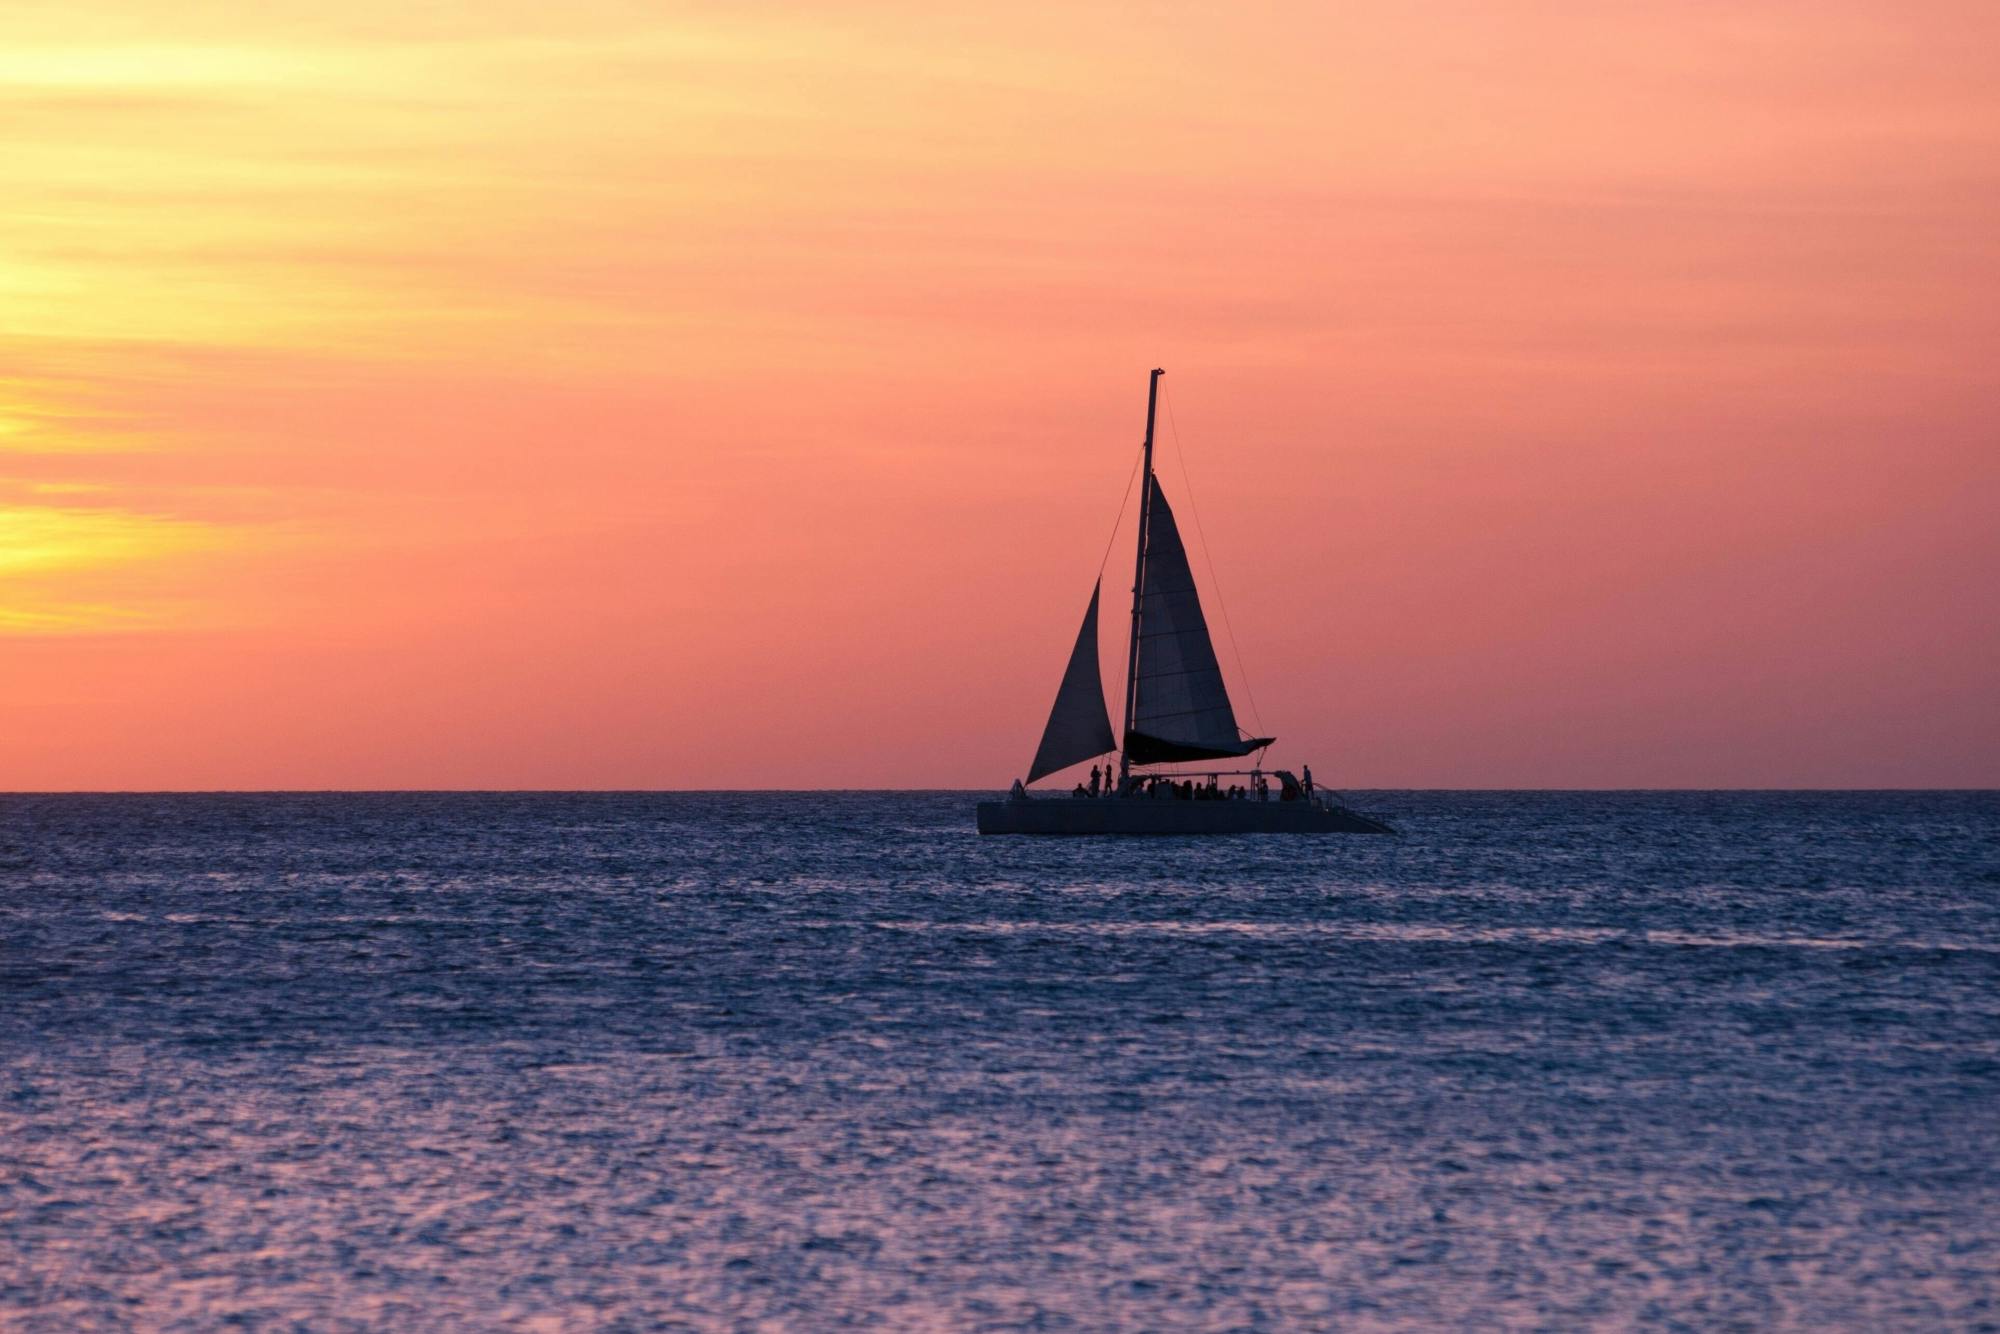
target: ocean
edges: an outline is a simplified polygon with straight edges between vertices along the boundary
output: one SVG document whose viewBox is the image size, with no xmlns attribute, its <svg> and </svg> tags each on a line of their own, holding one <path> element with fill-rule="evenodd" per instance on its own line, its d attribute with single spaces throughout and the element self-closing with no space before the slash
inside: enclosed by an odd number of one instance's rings
<svg viewBox="0 0 2000 1334">
<path fill-rule="evenodd" d="M 1359 793 L 1401 836 L 1054 841 L 976 837 L 970 793 L 0 796 L 0 1325 L 8 1328 L 799 1329 L 2000 1328 L 2000 797 L 1990 793 Z"/>
</svg>

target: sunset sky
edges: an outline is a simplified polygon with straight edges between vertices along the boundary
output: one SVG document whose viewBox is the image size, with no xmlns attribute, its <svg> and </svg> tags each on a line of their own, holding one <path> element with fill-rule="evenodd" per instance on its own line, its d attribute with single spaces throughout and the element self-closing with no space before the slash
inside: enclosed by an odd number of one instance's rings
<svg viewBox="0 0 2000 1334">
<path fill-rule="evenodd" d="M 1994 786 L 2000 775 L 2000 5 L 1981 3 L 1421 3 L 1150 5 L 316 3 L 81 3 L 0 10 L 0 789 L 1003 786 L 1028 766 L 1143 432 L 1146 368 L 1167 367 L 1160 472 L 1193 542 L 1197 512 L 1249 681 L 1204 586 L 1239 711 L 1331 786 Z M 1106 570 L 1106 662 L 1122 657 L 1131 514 Z"/>
</svg>

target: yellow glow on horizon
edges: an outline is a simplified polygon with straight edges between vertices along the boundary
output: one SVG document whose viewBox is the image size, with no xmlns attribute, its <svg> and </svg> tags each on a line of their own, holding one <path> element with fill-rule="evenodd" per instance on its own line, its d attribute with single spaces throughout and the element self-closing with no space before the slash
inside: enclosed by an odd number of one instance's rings
<svg viewBox="0 0 2000 1334">
<path fill-rule="evenodd" d="M 150 575 L 165 562 L 219 549 L 237 540 L 226 528 L 190 520 L 118 510 L 54 505 L 0 504 L 0 615 L 0 635 L 38 636 L 165 628 L 176 621 L 166 600 L 144 591 L 120 601 L 116 598 L 118 573 L 128 570 Z M 76 494 L 82 487 L 62 483 L 25 488 L 32 493 Z"/>
<path fill-rule="evenodd" d="M 18 575 L 93 568 L 158 558 L 214 545 L 219 538 L 212 528 L 192 521 L 114 510 L 0 505 L 0 574 Z"/>
<path fill-rule="evenodd" d="M 108 604 L 68 603 L 57 606 L 0 606 L 0 638 L 11 636 L 42 638 L 46 637 L 151 631 L 170 628 L 177 623 L 173 616 L 159 607 L 147 609 Z"/>
<path fill-rule="evenodd" d="M 0 85 L 18 89 L 58 92 L 113 90 L 130 93 L 144 90 L 187 89 L 214 92 L 217 88 L 289 85 L 319 66 L 306 52 L 296 49 L 200 44 L 155 43 L 95 46 L 64 45 L 16 46 L 0 51 Z"/>
</svg>

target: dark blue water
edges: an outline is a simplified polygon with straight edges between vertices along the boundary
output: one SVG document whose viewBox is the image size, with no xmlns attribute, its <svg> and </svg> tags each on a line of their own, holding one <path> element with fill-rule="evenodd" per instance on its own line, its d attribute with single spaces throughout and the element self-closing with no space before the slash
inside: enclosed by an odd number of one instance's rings
<svg viewBox="0 0 2000 1334">
<path fill-rule="evenodd" d="M 1568 1326 L 1952 1328 L 2000 1326 L 2000 807 L 1994 794 L 1377 794 L 1362 801 L 1402 825 L 1405 836 L 1135 841 L 978 839 L 964 794 L 0 797 L 0 1325 L 32 1329 L 306 1323 L 314 1327 L 1235 1328 Z"/>
</svg>

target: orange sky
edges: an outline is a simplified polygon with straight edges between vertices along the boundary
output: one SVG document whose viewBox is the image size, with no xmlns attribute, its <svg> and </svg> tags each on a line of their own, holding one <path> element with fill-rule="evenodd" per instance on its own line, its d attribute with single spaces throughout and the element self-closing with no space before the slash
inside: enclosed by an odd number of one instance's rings
<svg viewBox="0 0 2000 1334">
<path fill-rule="evenodd" d="M 1380 3 L 1121 6 L 350 4 L 48 5 L 0 17 L 0 788 L 1000 786 L 1027 766 L 1141 433 L 1146 368 L 1163 364 L 1177 437 L 1273 754 L 1341 786 L 2000 785 L 2000 9 L 1988 3 Z M 1131 549 L 1122 534 L 1107 579 L 1107 634 L 1122 634 Z M 1193 530 L 1176 436 L 1163 430 L 1162 477 Z"/>
</svg>

